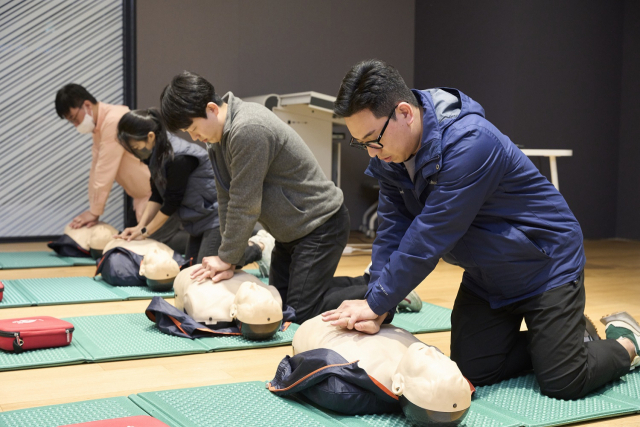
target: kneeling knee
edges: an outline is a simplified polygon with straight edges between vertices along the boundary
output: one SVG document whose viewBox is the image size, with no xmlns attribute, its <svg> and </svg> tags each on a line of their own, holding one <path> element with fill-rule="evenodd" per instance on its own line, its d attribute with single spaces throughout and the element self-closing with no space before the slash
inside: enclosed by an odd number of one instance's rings
<svg viewBox="0 0 640 427">
<path fill-rule="evenodd" d="M 559 381 L 561 380 L 550 381 L 543 378 L 538 378 L 539 385 L 541 394 L 553 398 L 565 400 L 574 400 L 583 397 L 582 387 L 577 386 L 576 381 Z"/>
</svg>

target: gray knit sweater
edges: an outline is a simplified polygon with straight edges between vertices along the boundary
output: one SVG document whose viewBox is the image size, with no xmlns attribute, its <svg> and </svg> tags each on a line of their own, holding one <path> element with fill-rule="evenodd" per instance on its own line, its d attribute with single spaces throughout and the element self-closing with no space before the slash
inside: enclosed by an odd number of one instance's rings
<svg viewBox="0 0 640 427">
<path fill-rule="evenodd" d="M 343 192 L 326 178 L 313 154 L 298 134 L 268 109 L 256 103 L 244 102 L 229 92 L 222 99 L 229 105 L 220 143 L 207 144 L 216 177 L 222 242 L 218 255 L 223 261 L 233 264 L 241 262 L 254 225 L 257 220 L 280 242 L 290 242 L 305 236 L 324 223 L 338 210 L 343 202 Z"/>
</svg>

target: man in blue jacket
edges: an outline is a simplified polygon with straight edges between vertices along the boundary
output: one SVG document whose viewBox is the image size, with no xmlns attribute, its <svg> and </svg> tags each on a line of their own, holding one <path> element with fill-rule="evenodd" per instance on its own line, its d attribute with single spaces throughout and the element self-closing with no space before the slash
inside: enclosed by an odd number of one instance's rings
<svg viewBox="0 0 640 427">
<path fill-rule="evenodd" d="M 581 228 L 562 196 L 506 136 L 484 118 L 484 109 L 459 90 L 442 88 L 421 91 L 409 89 L 396 69 L 377 59 L 356 64 L 344 77 L 335 105 L 335 113 L 344 118 L 352 136 L 351 145 L 368 151 L 371 158 L 366 174 L 379 179 L 378 233 L 373 248 L 371 274 L 366 300 L 346 301 L 337 309 L 323 314 L 325 322 L 374 334 L 392 309 L 435 268 L 440 258 L 465 269 L 452 314 L 451 357 L 474 385 L 489 385 L 533 368 L 543 393 L 557 398 L 574 399 L 628 372 L 631 366 L 640 363 L 634 326 L 606 330 L 610 339 L 584 343 L 584 254 Z M 523 318 L 529 331 L 519 332 Z"/>
</svg>

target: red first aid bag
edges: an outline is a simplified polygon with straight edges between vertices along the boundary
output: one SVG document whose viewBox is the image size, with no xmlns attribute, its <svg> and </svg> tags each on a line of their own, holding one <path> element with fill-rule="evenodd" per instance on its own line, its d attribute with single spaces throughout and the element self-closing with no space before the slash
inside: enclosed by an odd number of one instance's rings
<svg viewBox="0 0 640 427">
<path fill-rule="evenodd" d="M 72 424 L 61 426 L 59 427 L 169 427 L 168 425 L 150 416 L 133 416 L 131 417 L 126 417 L 114 419 L 110 419 L 76 424 Z"/>
<path fill-rule="evenodd" d="M 0 349 L 17 353 L 27 350 L 56 347 L 66 346 L 71 343 L 74 326 L 70 323 L 63 320 L 47 316 L 25 318 L 7 319 L 0 320 Z"/>
<path fill-rule="evenodd" d="M 1 281 L 0 283 L 0 302 L 1 302 L 3 298 L 4 285 Z"/>
</svg>

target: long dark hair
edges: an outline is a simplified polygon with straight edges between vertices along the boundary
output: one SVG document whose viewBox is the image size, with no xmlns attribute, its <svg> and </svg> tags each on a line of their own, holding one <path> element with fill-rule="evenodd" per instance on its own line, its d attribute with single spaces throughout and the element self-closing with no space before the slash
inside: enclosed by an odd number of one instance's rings
<svg viewBox="0 0 640 427">
<path fill-rule="evenodd" d="M 164 186 L 167 182 L 162 172 L 166 162 L 173 160 L 174 151 L 168 138 L 166 129 L 159 111 L 154 108 L 140 110 L 134 110 L 127 113 L 121 118 L 118 124 L 118 141 L 127 151 L 133 154 L 129 141 L 134 140 L 138 141 L 147 140 L 149 131 L 155 134 L 155 155 L 151 160 L 153 163 L 149 165 L 153 179 L 157 186 Z"/>
</svg>

